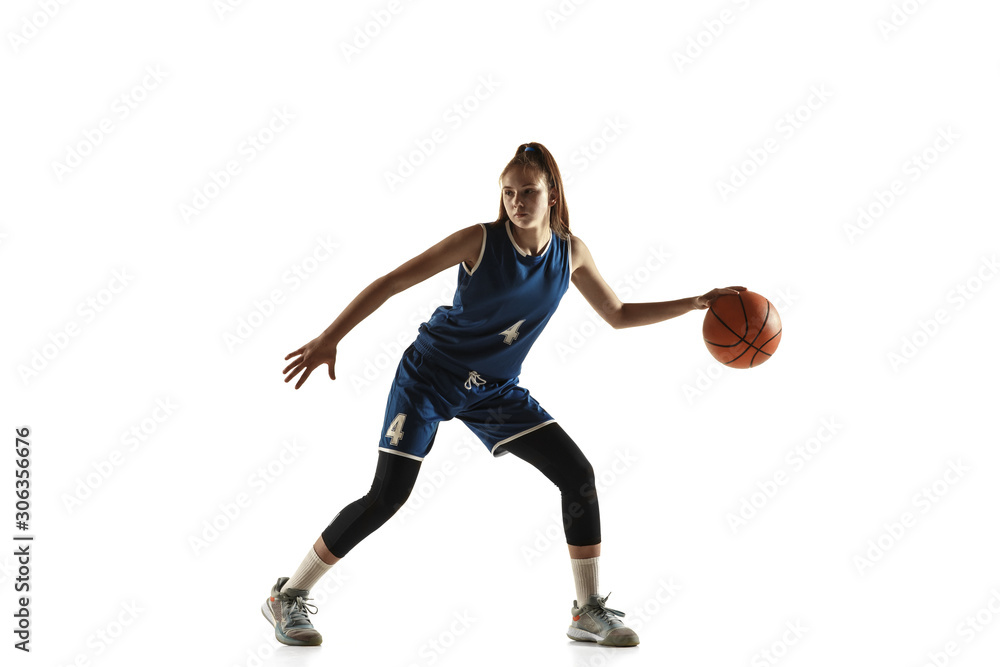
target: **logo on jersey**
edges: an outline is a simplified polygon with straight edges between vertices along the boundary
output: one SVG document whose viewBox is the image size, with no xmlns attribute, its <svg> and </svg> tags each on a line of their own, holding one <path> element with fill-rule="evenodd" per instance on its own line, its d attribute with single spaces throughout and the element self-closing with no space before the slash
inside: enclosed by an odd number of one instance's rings
<svg viewBox="0 0 1000 667">
<path fill-rule="evenodd" d="M 512 326 L 498 334 L 504 336 L 504 340 L 503 342 L 509 345 L 518 338 L 518 328 L 525 322 L 524 318 Z"/>
</svg>

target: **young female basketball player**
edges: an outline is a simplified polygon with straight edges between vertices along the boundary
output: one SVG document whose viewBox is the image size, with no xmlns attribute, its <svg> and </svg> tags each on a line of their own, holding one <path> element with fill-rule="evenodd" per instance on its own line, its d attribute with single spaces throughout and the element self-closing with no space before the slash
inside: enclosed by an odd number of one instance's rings
<svg viewBox="0 0 1000 667">
<path fill-rule="evenodd" d="M 440 306 L 420 328 L 412 345 L 404 352 L 390 390 L 382 428 L 374 480 L 368 494 L 344 507 L 324 530 L 291 578 L 279 577 L 262 609 L 280 642 L 291 645 L 319 645 L 322 639 L 307 615 L 317 611 L 306 596 L 324 573 L 364 538 L 386 522 L 406 501 L 442 420 L 461 419 L 497 457 L 509 452 L 533 465 L 560 489 L 565 531 L 577 595 L 571 610 L 570 638 L 613 646 L 635 646 L 640 640 L 619 618 L 624 613 L 607 607 L 598 590 L 598 564 L 601 543 L 600 522 L 594 470 L 584 454 L 550 414 L 517 382 L 523 360 L 572 282 L 596 311 L 615 329 L 657 323 L 696 309 L 706 309 L 718 296 L 746 289 L 738 286 L 712 290 L 704 295 L 663 302 L 623 304 L 599 274 L 587 246 L 570 232 L 565 193 L 558 166 L 544 145 L 523 143 L 500 175 L 501 197 L 498 220 L 461 229 L 366 287 L 320 336 L 286 356 L 285 383 L 302 373 L 294 388 L 298 389 L 318 366 L 325 363 L 333 380 L 337 345 L 344 336 L 392 296 L 446 269 L 460 265 L 453 306 Z"/>
</svg>

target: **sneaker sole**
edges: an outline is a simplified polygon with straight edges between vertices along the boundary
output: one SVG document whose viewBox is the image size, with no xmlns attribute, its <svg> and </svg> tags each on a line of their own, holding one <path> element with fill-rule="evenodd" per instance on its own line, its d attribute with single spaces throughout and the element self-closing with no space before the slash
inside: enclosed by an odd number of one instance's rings
<svg viewBox="0 0 1000 667">
<path fill-rule="evenodd" d="M 281 630 L 272 614 L 268 600 L 265 600 L 261 607 L 262 614 L 269 623 L 274 627 L 276 639 L 281 643 L 291 646 L 316 646 L 320 645 L 322 640 L 315 642 L 307 642 L 290 638 L 285 635 Z"/>
<path fill-rule="evenodd" d="M 585 641 L 594 642 L 600 645 L 622 647 L 635 646 L 639 644 L 638 638 L 634 635 L 630 636 L 624 636 L 620 635 L 603 638 L 599 635 L 584 630 L 580 628 L 570 627 L 567 632 L 567 637 L 576 641 Z"/>
</svg>

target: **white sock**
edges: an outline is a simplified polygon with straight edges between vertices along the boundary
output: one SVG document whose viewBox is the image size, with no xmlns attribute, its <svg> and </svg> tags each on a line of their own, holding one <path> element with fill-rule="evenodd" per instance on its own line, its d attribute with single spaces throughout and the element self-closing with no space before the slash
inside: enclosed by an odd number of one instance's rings
<svg viewBox="0 0 1000 667">
<path fill-rule="evenodd" d="M 599 571 L 599 556 L 585 559 L 570 559 L 572 567 L 574 580 L 576 589 L 577 604 L 580 608 L 586 605 L 590 595 L 599 594 L 598 589 L 599 579 L 598 575 Z"/>
<path fill-rule="evenodd" d="M 333 566 L 322 561 L 316 553 L 313 547 L 310 547 L 308 553 L 297 570 L 283 586 L 282 591 L 291 588 L 309 590 L 318 582 L 318 580 Z"/>
</svg>

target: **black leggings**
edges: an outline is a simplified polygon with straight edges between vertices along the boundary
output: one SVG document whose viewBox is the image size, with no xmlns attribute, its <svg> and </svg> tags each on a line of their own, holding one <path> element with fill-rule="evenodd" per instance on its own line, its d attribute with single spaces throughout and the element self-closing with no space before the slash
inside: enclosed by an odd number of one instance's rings
<svg viewBox="0 0 1000 667">
<path fill-rule="evenodd" d="M 538 468 L 561 492 L 563 523 L 568 545 L 585 546 L 601 543 L 600 516 L 593 468 L 581 450 L 557 423 L 553 422 L 520 437 L 504 446 L 508 452 Z M 334 556 L 342 558 L 362 540 L 381 526 L 405 503 L 415 483 L 422 462 L 380 450 L 374 480 L 368 494 L 343 508 L 322 533 L 323 541 Z"/>
</svg>

